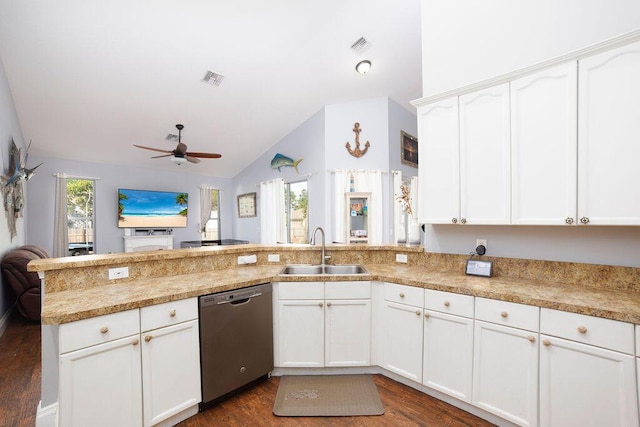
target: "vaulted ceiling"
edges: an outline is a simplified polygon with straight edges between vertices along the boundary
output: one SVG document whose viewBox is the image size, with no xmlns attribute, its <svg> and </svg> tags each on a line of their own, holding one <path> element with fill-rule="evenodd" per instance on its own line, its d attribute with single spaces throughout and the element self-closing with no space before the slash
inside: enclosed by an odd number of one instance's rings
<svg viewBox="0 0 640 427">
<path fill-rule="evenodd" d="M 61 0 L 0 0 L 0 58 L 4 65 L 25 140 L 32 140 L 31 155 L 164 169 L 177 167 L 166 158 L 150 159 L 155 153 L 133 147 L 134 143 L 172 151 L 177 142 L 165 139 L 169 133 L 176 134 L 175 123 L 186 125 L 181 138 L 191 151 L 222 153 L 222 159 L 206 159 L 198 164 L 187 163 L 179 168 L 198 174 L 231 178 L 323 106 L 385 95 L 412 111 L 409 101 L 421 95 L 420 0 L 182 0 Z M 356 73 L 355 64 L 366 58 L 374 64 L 366 76 Z M 202 82 L 208 70 L 224 77 L 218 86 Z M 359 53 L 350 47 L 363 36 L 369 44 Z"/>
</svg>

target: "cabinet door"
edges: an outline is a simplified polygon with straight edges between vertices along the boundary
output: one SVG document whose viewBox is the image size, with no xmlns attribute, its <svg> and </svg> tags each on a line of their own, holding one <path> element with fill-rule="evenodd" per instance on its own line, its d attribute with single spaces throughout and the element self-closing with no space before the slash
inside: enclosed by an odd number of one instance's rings
<svg viewBox="0 0 640 427">
<path fill-rule="evenodd" d="M 457 223 L 459 216 L 459 142 L 458 119 L 458 97 L 422 107 L 418 109 L 418 127 L 420 160 L 419 177 L 421 197 L 418 198 L 418 215 L 420 223 L 445 224 Z"/>
<path fill-rule="evenodd" d="M 635 381 L 635 362 L 633 356 L 553 337 L 542 335 L 540 350 L 540 425 L 549 426 L 638 426 L 638 418 L 637 395 Z"/>
<path fill-rule="evenodd" d="M 198 320 L 193 320 L 183 323 L 150 331 L 142 334 L 142 368 L 143 388 L 144 426 L 151 426 L 201 402 L 200 373 L 199 340 Z"/>
<path fill-rule="evenodd" d="M 278 333 L 279 367 L 324 367 L 324 300 L 279 300 L 278 305 Z"/>
<path fill-rule="evenodd" d="M 326 300 L 325 319 L 325 366 L 369 366 L 371 350 L 371 300 Z"/>
<path fill-rule="evenodd" d="M 423 384 L 467 402 L 471 402 L 473 345 L 473 319 L 441 313 L 434 311 L 425 311 L 423 365 Z"/>
<path fill-rule="evenodd" d="M 538 334 L 518 329 L 476 321 L 474 335 L 474 358 L 472 404 L 522 426 L 536 426 L 538 407 L 538 349 L 537 342 Z"/>
<path fill-rule="evenodd" d="M 509 83 L 500 85 L 464 95 L 459 98 L 460 136 L 460 222 L 470 224 L 510 224 L 510 182 L 511 178 L 510 157 L 510 126 Z"/>
<path fill-rule="evenodd" d="M 422 382 L 422 342 L 423 338 L 422 309 L 415 307 L 388 301 L 384 301 L 384 322 L 382 328 L 382 337 L 381 344 L 383 348 L 383 367 L 391 371 L 417 382 Z"/>
<path fill-rule="evenodd" d="M 512 173 L 512 224 L 555 225 L 572 224 L 576 222 L 577 196 L 577 62 L 571 62 L 511 82 L 511 135 Z"/>
<path fill-rule="evenodd" d="M 637 139 L 640 134 L 640 121 L 638 116 L 640 102 L 640 41 L 633 44 L 590 57 L 579 62 L 578 178 L 578 214 L 582 223 L 587 222 L 591 224 L 640 225 L 640 194 L 635 187 L 640 180 L 640 168 L 637 163 L 640 158 L 640 144 Z"/>
<path fill-rule="evenodd" d="M 142 390 L 139 335 L 136 335 L 60 355 L 59 426 L 138 426 L 142 424 Z"/>
</svg>

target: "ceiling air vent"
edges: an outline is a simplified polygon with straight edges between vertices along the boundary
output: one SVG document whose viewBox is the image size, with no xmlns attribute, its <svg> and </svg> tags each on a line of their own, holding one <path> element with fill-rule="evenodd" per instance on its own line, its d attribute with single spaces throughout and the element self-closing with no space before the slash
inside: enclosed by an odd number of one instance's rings
<svg viewBox="0 0 640 427">
<path fill-rule="evenodd" d="M 359 54 L 371 47 L 371 42 L 367 41 L 364 37 L 361 37 L 355 42 L 351 45 L 351 49 L 356 53 Z"/>
<path fill-rule="evenodd" d="M 207 71 L 202 81 L 206 83 L 210 84 L 214 86 L 220 86 L 224 78 L 225 77 L 221 75 L 211 71 Z"/>
<path fill-rule="evenodd" d="M 176 143 L 179 139 L 179 136 L 174 134 L 171 134 L 171 133 L 167 135 L 165 139 L 171 141 L 176 141 Z"/>
</svg>

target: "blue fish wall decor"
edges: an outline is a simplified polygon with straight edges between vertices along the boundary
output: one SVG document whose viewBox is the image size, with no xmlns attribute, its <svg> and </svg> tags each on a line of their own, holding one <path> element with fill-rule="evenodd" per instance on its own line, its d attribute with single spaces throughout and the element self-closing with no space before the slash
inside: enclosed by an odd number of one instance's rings
<svg viewBox="0 0 640 427">
<path fill-rule="evenodd" d="M 294 161 L 292 158 L 285 156 L 279 153 L 277 153 L 274 157 L 271 162 L 271 169 L 277 169 L 281 172 L 281 167 L 292 167 L 299 173 L 297 166 L 304 159 L 299 159 Z"/>
</svg>

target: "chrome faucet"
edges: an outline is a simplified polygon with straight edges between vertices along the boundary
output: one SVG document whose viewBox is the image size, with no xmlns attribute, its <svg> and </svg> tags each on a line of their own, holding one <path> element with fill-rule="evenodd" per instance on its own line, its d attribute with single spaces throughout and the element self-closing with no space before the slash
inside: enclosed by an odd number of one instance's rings
<svg viewBox="0 0 640 427">
<path fill-rule="evenodd" d="M 328 256 L 325 256 L 325 233 L 322 227 L 316 227 L 313 232 L 312 237 L 310 244 L 312 245 L 316 245 L 316 232 L 319 231 L 321 232 L 322 241 L 321 256 L 321 265 L 325 265 L 326 261 L 332 257 Z"/>
</svg>

